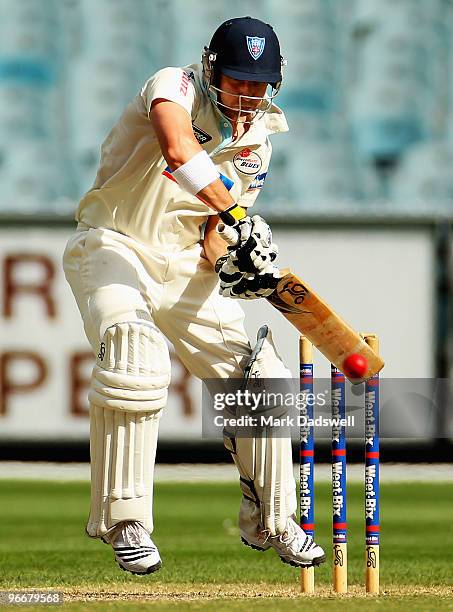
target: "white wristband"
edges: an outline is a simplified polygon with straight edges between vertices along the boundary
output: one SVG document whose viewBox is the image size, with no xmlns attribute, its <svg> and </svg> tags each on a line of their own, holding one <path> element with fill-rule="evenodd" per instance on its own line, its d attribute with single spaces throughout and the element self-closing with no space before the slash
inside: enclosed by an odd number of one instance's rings
<svg viewBox="0 0 453 612">
<path fill-rule="evenodd" d="M 195 195 L 204 188 L 219 178 L 219 173 L 206 151 L 202 150 L 188 161 L 172 172 L 172 175 L 180 186 L 183 189 L 192 195 Z"/>
</svg>

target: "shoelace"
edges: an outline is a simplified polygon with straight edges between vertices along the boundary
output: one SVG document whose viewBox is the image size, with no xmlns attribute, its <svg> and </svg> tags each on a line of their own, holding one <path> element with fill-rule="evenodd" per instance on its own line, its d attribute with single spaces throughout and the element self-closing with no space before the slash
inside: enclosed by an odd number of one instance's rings
<svg viewBox="0 0 453 612">
<path fill-rule="evenodd" d="M 306 534 L 299 533 L 295 526 L 289 521 L 288 529 L 282 534 L 280 534 L 279 538 L 280 542 L 284 543 L 291 547 L 294 541 L 296 545 L 295 549 L 299 552 L 307 551 L 314 546 L 313 539 L 310 535 Z"/>
<path fill-rule="evenodd" d="M 140 523 L 134 522 L 126 522 L 122 527 L 121 532 L 121 536 L 124 542 L 128 545 L 134 547 L 140 547 L 149 545 L 149 536 Z"/>
<path fill-rule="evenodd" d="M 263 536 L 263 544 L 265 544 L 271 536 L 271 534 L 270 530 L 262 530 L 260 533 L 260 537 Z"/>
<path fill-rule="evenodd" d="M 290 521 L 287 529 L 284 533 L 274 537 L 278 538 L 280 542 L 291 546 L 296 539 L 297 549 L 298 552 L 308 551 L 315 546 L 313 537 L 307 534 L 300 533 Z M 270 530 L 261 530 L 260 535 L 263 539 L 263 543 L 266 543 L 271 536 Z"/>
</svg>

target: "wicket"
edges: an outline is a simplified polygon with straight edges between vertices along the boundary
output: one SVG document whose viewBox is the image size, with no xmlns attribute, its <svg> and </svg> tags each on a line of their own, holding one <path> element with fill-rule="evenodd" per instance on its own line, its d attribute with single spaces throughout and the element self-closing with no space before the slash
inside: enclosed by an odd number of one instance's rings
<svg viewBox="0 0 453 612">
<path fill-rule="evenodd" d="M 365 576 L 366 592 L 375 594 L 379 593 L 379 450 L 379 373 L 365 382 L 365 520 L 366 527 L 365 542 L 366 549 L 365 562 Z M 332 473 L 332 540 L 333 562 L 333 588 L 336 593 L 347 593 L 347 513 L 346 496 L 347 488 L 346 433 L 344 425 L 332 426 L 331 445 Z M 301 415 L 307 417 L 308 423 L 300 428 L 300 525 L 308 535 L 314 536 L 315 527 L 314 502 L 314 429 L 313 424 L 314 410 L 313 401 L 308 401 L 301 411 Z M 313 394 L 313 356 L 312 345 L 308 339 L 301 335 L 299 345 L 300 367 L 300 392 Z M 331 407 L 332 417 L 340 420 L 346 418 L 345 385 L 345 377 L 335 366 L 331 365 Z M 314 567 L 301 569 L 301 593 L 315 593 Z M 375 334 L 362 334 L 365 341 L 377 355 L 379 351 L 379 341 Z"/>
</svg>

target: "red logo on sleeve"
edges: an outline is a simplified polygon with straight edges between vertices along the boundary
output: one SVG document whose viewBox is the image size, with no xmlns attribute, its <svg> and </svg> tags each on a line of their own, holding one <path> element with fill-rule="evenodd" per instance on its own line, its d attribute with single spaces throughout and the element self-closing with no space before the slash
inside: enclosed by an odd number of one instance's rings
<svg viewBox="0 0 453 612">
<path fill-rule="evenodd" d="M 190 79 L 188 75 L 184 72 L 183 72 L 181 80 L 180 89 L 180 94 L 181 92 L 184 96 L 187 95 L 188 88 L 190 81 Z"/>
</svg>

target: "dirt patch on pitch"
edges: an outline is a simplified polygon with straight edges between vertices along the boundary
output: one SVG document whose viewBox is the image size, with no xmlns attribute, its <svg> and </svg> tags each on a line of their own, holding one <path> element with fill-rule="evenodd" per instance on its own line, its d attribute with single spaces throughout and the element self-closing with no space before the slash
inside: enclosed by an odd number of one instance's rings
<svg viewBox="0 0 453 612">
<path fill-rule="evenodd" d="M 351 585 L 348 594 L 342 595 L 335 594 L 330 587 L 318 587 L 314 595 L 302 595 L 298 586 L 284 585 L 267 584 L 245 584 L 227 585 L 205 584 L 192 585 L 174 584 L 144 585 L 139 587 L 135 584 L 128 587 L 123 584 L 107 590 L 67 589 L 63 590 L 65 602 L 76 601 L 92 602 L 97 601 L 154 601 L 158 600 L 165 601 L 229 600 L 234 599 L 262 599 L 279 597 L 292 599 L 310 597 L 331 599 L 340 598 L 373 598 L 377 596 L 366 595 L 363 586 Z M 400 586 L 383 587 L 379 596 L 383 599 L 395 597 L 413 596 L 434 596 L 440 598 L 453 598 L 453 587 L 443 586 L 421 587 L 409 585 Z"/>
</svg>

